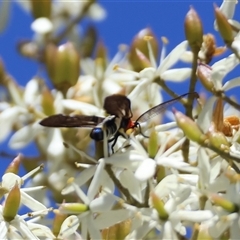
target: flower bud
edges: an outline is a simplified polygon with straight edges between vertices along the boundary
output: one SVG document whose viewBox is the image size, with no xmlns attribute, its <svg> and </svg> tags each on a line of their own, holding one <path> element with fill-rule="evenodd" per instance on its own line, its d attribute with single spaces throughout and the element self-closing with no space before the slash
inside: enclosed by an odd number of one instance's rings
<svg viewBox="0 0 240 240">
<path fill-rule="evenodd" d="M 50 91 L 48 90 L 50 89 L 45 88 L 42 92 L 42 101 L 41 106 L 42 104 L 43 113 L 48 116 L 55 114 L 54 101 L 54 99 Z"/>
<path fill-rule="evenodd" d="M 138 72 L 142 70 L 146 67 L 150 67 L 151 65 L 149 60 L 150 58 L 147 40 L 150 44 L 155 58 L 156 59 L 157 59 L 158 51 L 158 47 L 159 49 L 158 43 L 154 34 L 150 28 L 146 28 L 142 30 L 135 36 L 130 48 L 129 55 L 128 57 L 131 64 L 134 70 Z M 149 40 L 144 39 L 145 36 L 151 37 L 147 39 Z"/>
<path fill-rule="evenodd" d="M 223 39 L 226 44 L 229 45 L 233 42 L 234 38 L 234 37 L 233 33 L 232 28 L 224 14 L 221 11 L 216 5 L 214 5 L 214 9 L 216 21 L 218 28 L 219 32 Z"/>
<path fill-rule="evenodd" d="M 42 17 L 50 18 L 51 16 L 51 11 L 52 5 L 51 0 L 31 0 L 31 2 L 32 14 L 35 19 Z"/>
<path fill-rule="evenodd" d="M 89 210 L 89 207 L 87 205 L 80 203 L 65 203 L 61 204 L 61 205 L 59 209 L 60 213 L 67 214 L 79 214 L 85 212 Z"/>
<path fill-rule="evenodd" d="M 58 236 L 59 232 L 60 232 L 61 226 L 64 221 L 68 216 L 68 215 L 60 213 L 58 210 L 55 210 L 54 213 L 55 213 L 55 217 L 53 221 L 52 230 L 53 234 L 56 236 Z"/>
<path fill-rule="evenodd" d="M 57 89 L 61 91 L 65 94 L 70 87 L 76 84 L 77 81 L 80 74 L 80 62 L 79 64 L 80 59 L 79 55 L 74 46 L 72 43 L 69 42 L 64 44 L 57 47 L 55 45 L 51 44 L 48 45 L 45 50 L 45 62 L 49 76 L 50 76 L 51 80 L 56 88 Z"/>
<path fill-rule="evenodd" d="M 211 92 L 214 91 L 214 85 L 212 81 L 211 76 L 212 70 L 210 66 L 204 64 L 200 64 L 197 69 L 197 75 L 203 85 L 207 90 Z"/>
<path fill-rule="evenodd" d="M 229 143 L 226 138 L 226 137 L 222 132 L 216 131 L 215 132 L 214 128 L 211 128 L 210 132 L 209 130 L 207 134 L 209 141 L 209 143 L 213 146 L 221 150 L 227 151 L 225 150 L 229 151 L 230 144 Z"/>
<path fill-rule="evenodd" d="M 198 126 L 193 120 L 175 109 L 173 109 L 174 114 L 178 125 L 182 130 L 187 137 L 188 138 L 191 140 L 200 144 L 203 144 L 206 139 L 207 139 Z"/>
<path fill-rule="evenodd" d="M 20 164 L 21 164 L 22 158 L 20 154 L 10 163 L 10 164 L 6 170 L 5 173 L 9 173 L 10 172 L 16 174 L 18 173 Z"/>
<path fill-rule="evenodd" d="M 156 179 L 157 183 L 161 182 L 166 176 L 166 171 L 164 166 L 158 165 L 157 164 L 156 173 Z"/>
<path fill-rule="evenodd" d="M 203 30 L 201 21 L 196 11 L 191 7 L 187 14 L 185 18 L 185 24 L 184 22 L 185 31 L 185 35 L 191 48 L 193 52 L 197 52 L 200 50 L 203 40 Z"/>
<path fill-rule="evenodd" d="M 163 201 L 153 192 L 151 192 L 151 198 L 153 207 L 156 209 L 159 215 L 159 217 L 161 220 L 166 221 L 168 219 L 169 215 L 166 210 L 165 210 Z"/>
<path fill-rule="evenodd" d="M 221 207 L 227 211 L 231 213 L 236 212 L 240 211 L 239 210 L 238 206 L 232 202 L 216 194 L 212 194 L 211 196 L 211 200 L 216 206 L 220 206 Z"/>
<path fill-rule="evenodd" d="M 3 211 L 3 216 L 4 220 L 9 222 L 13 220 L 17 214 L 19 209 L 21 198 L 20 190 L 17 181 L 16 183 L 12 189 L 10 191 L 6 199 L 5 204 Z"/>
<path fill-rule="evenodd" d="M 151 132 L 149 137 L 148 148 L 148 154 L 150 158 L 154 158 L 158 150 L 158 135 L 156 131 L 154 130 L 152 131 Z"/>
</svg>

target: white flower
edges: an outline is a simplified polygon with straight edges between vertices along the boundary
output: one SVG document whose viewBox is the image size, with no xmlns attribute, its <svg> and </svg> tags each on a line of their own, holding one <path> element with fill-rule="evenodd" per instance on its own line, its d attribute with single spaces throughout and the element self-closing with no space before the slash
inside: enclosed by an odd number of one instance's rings
<svg viewBox="0 0 240 240">
<path fill-rule="evenodd" d="M 34 224 L 24 220 L 24 218 L 29 218 L 30 214 L 31 213 L 29 213 L 24 216 L 17 215 L 12 221 L 8 222 L 3 219 L 3 208 L 4 207 L 0 206 L 0 239 L 34 239 L 39 240 L 38 236 L 46 236 L 53 240 L 54 236 L 51 232 L 46 226 L 39 224 Z M 44 211 L 43 214 L 45 214 Z"/>
<path fill-rule="evenodd" d="M 21 203 L 26 206 L 30 209 L 34 211 L 38 211 L 40 210 L 44 212 L 45 209 L 45 215 L 48 212 L 46 207 L 28 194 L 25 192 L 28 191 L 33 192 L 37 190 L 38 191 L 39 191 L 44 188 L 42 187 L 37 187 L 29 189 L 27 188 L 20 188 L 24 181 L 25 180 L 32 175 L 41 169 L 41 167 L 38 167 L 30 172 L 26 175 L 22 177 L 22 178 L 13 173 L 5 173 L 2 178 L 2 187 L 10 191 L 16 183 L 16 181 L 19 186 L 21 195 Z"/>
<path fill-rule="evenodd" d="M 83 239 L 86 239 L 88 232 L 92 239 L 100 239 L 101 237 L 100 229 L 106 228 L 111 226 L 119 222 L 126 220 L 129 216 L 130 212 L 124 209 L 116 210 L 112 210 L 112 208 L 118 198 L 110 193 L 100 193 L 99 190 L 103 182 L 103 171 L 105 164 L 103 160 L 99 160 L 99 163 L 97 167 L 96 171 L 86 194 L 82 191 L 83 190 L 72 181 L 67 188 L 63 190 L 63 194 L 64 192 L 68 192 L 68 188 L 73 188 L 78 196 L 82 201 L 84 205 L 79 205 L 79 213 L 76 208 L 71 210 L 71 204 L 62 204 L 60 208 L 60 212 L 74 214 L 78 214 L 78 224 L 81 224 L 81 234 Z M 75 206 L 78 206 L 77 202 Z M 96 217 L 94 216 L 98 213 Z"/>
<path fill-rule="evenodd" d="M 166 57 L 165 54 L 166 50 L 165 41 L 163 44 L 162 50 L 160 58 L 160 62 L 158 66 L 154 59 L 150 43 L 148 40 L 148 45 L 149 53 L 150 57 L 151 67 L 145 68 L 139 72 L 140 73 L 132 71 L 119 67 L 116 68 L 119 72 L 131 75 L 136 79 L 132 81 L 123 82 L 124 85 L 129 86 L 135 86 L 133 90 L 128 94 L 128 98 L 131 100 L 133 108 L 139 109 L 139 112 L 143 112 L 152 107 L 162 102 L 162 97 L 160 93 L 161 89 L 160 85 L 155 82 L 159 81 L 158 78 L 162 81 L 168 81 L 181 82 L 189 78 L 191 73 L 191 68 L 175 68 L 171 69 L 180 59 L 183 54 L 187 51 L 188 44 L 186 40 L 177 45 Z M 139 50 L 135 50 L 140 54 L 141 53 Z"/>
</svg>

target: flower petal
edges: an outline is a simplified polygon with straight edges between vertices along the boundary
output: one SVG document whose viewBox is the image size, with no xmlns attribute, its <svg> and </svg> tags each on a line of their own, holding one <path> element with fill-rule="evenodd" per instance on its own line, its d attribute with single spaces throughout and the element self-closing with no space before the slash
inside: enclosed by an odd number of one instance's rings
<svg viewBox="0 0 240 240">
<path fill-rule="evenodd" d="M 105 166 L 105 163 L 103 159 L 100 159 L 95 173 L 88 190 L 87 195 L 89 199 L 90 203 L 92 201 L 98 192 L 100 187 L 102 184 L 102 180 L 103 170 Z"/>
<path fill-rule="evenodd" d="M 72 215 L 70 216 L 64 220 L 64 222 L 62 223 L 60 231 L 58 237 L 59 235 L 62 239 L 66 239 L 78 229 L 79 223 L 78 217 L 74 215 Z"/>
<path fill-rule="evenodd" d="M 98 229 L 103 229 L 114 225 L 127 219 L 132 215 L 130 211 L 125 209 L 120 209 L 118 210 L 110 211 L 102 213 L 95 218 L 94 221 L 94 225 L 97 226 Z"/>
<path fill-rule="evenodd" d="M 111 210 L 111 209 L 116 201 L 116 199 L 113 195 L 109 194 L 107 194 L 102 196 L 101 196 L 95 199 L 91 202 L 89 206 L 92 212 L 102 212 Z"/>
<path fill-rule="evenodd" d="M 187 79 L 191 76 L 192 69 L 190 68 L 180 68 L 178 69 L 173 69 L 167 70 L 160 75 L 162 79 L 173 82 L 181 82 Z"/>
<path fill-rule="evenodd" d="M 146 158 L 138 168 L 135 173 L 135 177 L 139 180 L 141 181 L 145 181 L 151 178 L 155 174 L 156 170 L 156 163 L 153 159 L 149 158 Z"/>
<path fill-rule="evenodd" d="M 38 130 L 35 126 L 37 125 L 32 124 L 34 125 L 28 125 L 23 127 L 13 134 L 9 141 L 9 146 L 13 149 L 17 149 L 22 148 L 29 144 L 30 142 L 34 140 L 35 137 L 39 134 L 40 128 Z"/>
<path fill-rule="evenodd" d="M 223 85 L 222 89 L 225 91 L 227 91 L 233 88 L 238 87 L 240 86 L 240 77 L 238 77 L 233 79 L 232 79 L 228 81 Z"/>
<path fill-rule="evenodd" d="M 82 102 L 71 99 L 65 99 L 67 100 L 62 100 L 62 103 L 64 107 L 70 110 L 76 111 L 80 111 L 83 115 L 103 115 L 103 113 L 100 109 L 95 106 L 94 105 Z"/>
<path fill-rule="evenodd" d="M 123 186 L 128 189 L 131 194 L 134 198 L 140 202 L 143 202 L 140 183 L 135 177 L 131 170 L 127 170 L 129 169 L 125 169 L 120 173 L 119 178 L 119 179 Z"/>
<path fill-rule="evenodd" d="M 212 96 L 214 97 L 209 98 L 206 103 L 205 103 L 203 108 L 200 114 L 199 115 L 197 122 L 199 126 L 205 134 L 207 132 L 210 126 L 212 120 L 213 108 L 214 105 L 216 100 L 216 97 Z"/>
<path fill-rule="evenodd" d="M 157 70 L 157 73 L 161 75 L 164 72 L 173 66 L 179 59 L 182 54 L 186 51 L 188 44 L 188 42 L 187 41 L 183 41 L 172 50 L 168 55 L 161 63 Z"/>
<path fill-rule="evenodd" d="M 26 115 L 27 111 L 25 109 L 17 106 L 9 108 L 0 113 L 0 124 L 1 128 L 0 135 L 0 142 L 5 140 L 5 139 L 10 133 L 12 129 L 13 124 L 17 121 L 18 121 L 18 118 L 21 113 L 25 113 Z"/>
</svg>

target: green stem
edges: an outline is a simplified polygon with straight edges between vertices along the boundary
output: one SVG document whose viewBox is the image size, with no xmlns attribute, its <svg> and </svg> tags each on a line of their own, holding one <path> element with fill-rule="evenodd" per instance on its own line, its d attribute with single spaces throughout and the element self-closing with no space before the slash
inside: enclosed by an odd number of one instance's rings
<svg viewBox="0 0 240 240">
<path fill-rule="evenodd" d="M 195 92 L 196 85 L 197 81 L 197 77 L 196 73 L 198 64 L 198 51 L 199 49 L 195 50 L 193 50 L 193 59 L 191 76 L 189 88 L 189 92 Z M 186 116 L 193 118 L 192 113 L 194 98 L 195 97 L 191 94 L 189 94 L 188 97 L 188 102 L 186 106 L 185 105 Z M 188 140 L 187 137 L 182 146 L 182 152 L 184 160 L 184 161 L 188 163 L 189 151 L 190 143 L 189 138 Z"/>
</svg>

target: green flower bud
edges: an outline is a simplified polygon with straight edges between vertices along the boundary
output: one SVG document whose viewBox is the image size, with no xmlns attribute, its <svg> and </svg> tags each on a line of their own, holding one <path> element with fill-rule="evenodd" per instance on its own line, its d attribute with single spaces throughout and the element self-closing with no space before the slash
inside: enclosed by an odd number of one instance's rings
<svg viewBox="0 0 240 240">
<path fill-rule="evenodd" d="M 157 132 L 153 130 L 150 135 L 148 145 L 148 154 L 150 158 L 154 158 L 158 150 L 158 136 Z"/>
<path fill-rule="evenodd" d="M 209 141 L 210 144 L 215 147 L 221 150 L 227 151 L 225 150 L 229 151 L 230 144 L 229 143 L 226 138 L 226 137 L 223 133 L 218 131 L 214 131 L 214 129 L 210 129 L 212 130 L 207 133 L 207 134 Z"/>
<path fill-rule="evenodd" d="M 151 198 L 153 207 L 156 209 L 159 215 L 159 218 L 164 221 L 166 221 L 167 220 L 169 216 L 166 210 L 165 210 L 163 201 L 153 192 L 151 192 Z"/>
<path fill-rule="evenodd" d="M 164 166 L 158 165 L 157 164 L 156 173 L 156 179 L 158 183 L 162 181 L 166 176 L 166 171 Z"/>
<path fill-rule="evenodd" d="M 41 106 L 42 104 L 43 113 L 48 116 L 55 114 L 54 101 L 54 99 L 50 91 L 48 90 L 50 89 L 45 88 L 42 92 L 42 102 Z"/>
<path fill-rule="evenodd" d="M 75 85 L 77 81 L 80 74 L 80 59 L 79 55 L 74 46 L 72 43 L 69 42 L 64 44 L 57 47 L 55 45 L 51 44 L 48 45 L 45 50 L 45 62 L 47 69 L 49 75 L 53 83 L 56 88 L 57 89 L 61 91 L 65 94 L 68 89 L 69 88 L 74 85 Z"/>
<path fill-rule="evenodd" d="M 229 45 L 233 42 L 234 38 L 232 28 L 230 24 L 229 24 L 227 19 L 223 13 L 221 11 L 216 5 L 214 5 L 214 9 L 216 21 L 220 34 L 227 45 Z"/>
<path fill-rule="evenodd" d="M 185 18 L 184 26 L 185 30 L 185 35 L 191 48 L 193 52 L 197 52 L 200 50 L 203 40 L 203 32 L 202 23 L 197 13 L 193 8 L 194 7 L 190 7 L 190 9 L 187 14 Z"/>
<path fill-rule="evenodd" d="M 59 210 L 61 213 L 78 214 L 85 212 L 89 210 L 89 207 L 87 205 L 80 203 L 64 203 L 62 204 L 61 205 Z"/>
<path fill-rule="evenodd" d="M 238 206 L 232 202 L 228 201 L 230 200 L 225 199 L 222 197 L 216 194 L 212 194 L 211 197 L 211 201 L 216 205 L 221 207 L 227 211 L 231 213 L 236 212 L 240 211 L 239 210 Z"/>
<path fill-rule="evenodd" d="M 4 220 L 9 222 L 13 220 L 17 214 L 19 209 L 21 198 L 20 190 L 18 184 L 16 183 L 15 185 L 10 191 L 5 202 L 5 203 L 3 211 L 3 216 Z"/>
<path fill-rule="evenodd" d="M 51 0 L 30 0 L 31 4 L 32 12 L 33 17 L 36 19 L 42 17 L 50 18 L 51 17 L 51 13 L 52 5 Z"/>
<path fill-rule="evenodd" d="M 206 137 L 196 123 L 190 118 L 178 111 L 174 109 L 174 114 L 178 125 L 182 130 L 187 137 L 188 138 L 191 140 L 200 144 L 203 144 L 206 139 L 207 139 Z"/>
</svg>

